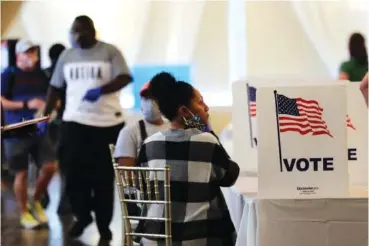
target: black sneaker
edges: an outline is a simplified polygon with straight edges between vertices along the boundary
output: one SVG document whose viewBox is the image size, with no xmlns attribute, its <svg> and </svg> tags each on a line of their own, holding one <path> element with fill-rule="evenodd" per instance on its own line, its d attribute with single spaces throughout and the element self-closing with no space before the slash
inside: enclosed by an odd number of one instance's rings
<svg viewBox="0 0 369 246">
<path fill-rule="evenodd" d="M 80 237 L 83 233 L 86 227 L 91 223 L 92 223 L 92 218 L 89 218 L 89 220 L 83 222 L 81 221 L 76 221 L 71 228 L 68 233 L 68 235 L 72 238 L 76 238 Z"/>
<path fill-rule="evenodd" d="M 112 233 L 110 229 L 108 229 L 110 228 L 99 231 L 100 235 L 100 240 L 103 241 L 110 242 L 112 239 Z"/>
</svg>

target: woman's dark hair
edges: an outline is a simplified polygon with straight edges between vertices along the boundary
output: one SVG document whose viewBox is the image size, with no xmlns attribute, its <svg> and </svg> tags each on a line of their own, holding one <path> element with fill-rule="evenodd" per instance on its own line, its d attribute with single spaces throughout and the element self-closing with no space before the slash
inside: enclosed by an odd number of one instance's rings
<svg viewBox="0 0 369 246">
<path fill-rule="evenodd" d="M 351 35 L 349 42 L 349 49 L 350 57 L 351 59 L 355 59 L 357 61 L 361 64 L 364 65 L 368 64 L 368 56 L 365 44 L 365 39 L 362 34 L 358 33 L 355 33 Z"/>
<path fill-rule="evenodd" d="M 192 99 L 194 95 L 194 89 L 191 85 L 187 83 L 182 81 L 178 81 L 169 73 L 165 72 L 161 72 L 153 77 L 150 82 L 149 90 L 153 98 L 158 104 L 159 108 L 162 113 L 167 119 L 171 121 L 176 118 L 178 110 L 181 106 L 189 107 Z"/>
</svg>

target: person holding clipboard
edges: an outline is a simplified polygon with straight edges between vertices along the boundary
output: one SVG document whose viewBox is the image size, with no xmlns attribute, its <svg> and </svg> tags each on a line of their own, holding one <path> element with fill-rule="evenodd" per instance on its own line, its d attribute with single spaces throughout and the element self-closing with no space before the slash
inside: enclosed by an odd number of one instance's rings
<svg viewBox="0 0 369 246">
<path fill-rule="evenodd" d="M 33 118 L 36 112 L 45 106 L 45 98 L 48 85 L 47 78 L 40 68 L 36 67 L 39 58 L 36 46 L 31 42 L 27 40 L 20 40 L 16 45 L 16 67 L 8 67 L 1 75 L 1 102 L 4 112 L 4 126 L 1 131 L 4 138 L 4 152 L 9 166 L 9 170 L 15 174 L 14 187 L 14 191 L 18 205 L 20 214 L 20 222 L 23 227 L 27 229 L 32 229 L 37 228 L 48 223 L 48 219 L 41 204 L 41 200 L 47 189 L 49 183 L 57 168 L 55 155 L 48 137 L 45 133 L 47 124 L 47 121 L 39 122 Z M 29 154 L 34 159 L 35 163 L 40 169 L 40 174 L 37 179 L 35 192 L 32 201 L 28 201 L 27 188 L 27 178 L 29 162 Z M 36 134 L 28 135 L 31 131 Z"/>
</svg>

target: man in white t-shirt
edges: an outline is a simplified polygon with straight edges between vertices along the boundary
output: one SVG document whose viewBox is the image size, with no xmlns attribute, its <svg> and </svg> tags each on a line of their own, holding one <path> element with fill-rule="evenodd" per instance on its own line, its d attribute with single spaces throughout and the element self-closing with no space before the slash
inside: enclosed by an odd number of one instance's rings
<svg viewBox="0 0 369 246">
<path fill-rule="evenodd" d="M 126 62 L 120 51 L 114 46 L 96 39 L 96 31 L 92 20 L 86 16 L 79 16 L 74 21 L 70 32 L 72 48 L 64 51 L 59 58 L 51 80 L 46 107 L 44 114 L 48 115 L 54 107 L 57 96 L 56 90 L 66 87 L 66 103 L 63 115 L 63 123 L 61 127 L 60 152 L 59 164 L 65 168 L 66 194 L 70 201 L 73 214 L 77 220 L 69 231 L 69 236 L 75 238 L 81 236 L 84 230 L 93 220 L 91 212 L 94 212 L 98 230 L 103 241 L 109 241 L 113 238 L 109 227 L 113 213 L 114 191 L 114 173 L 109 145 L 115 143 L 119 132 L 124 126 L 123 111 L 119 100 L 120 90 L 130 83 L 132 79 Z"/>
</svg>

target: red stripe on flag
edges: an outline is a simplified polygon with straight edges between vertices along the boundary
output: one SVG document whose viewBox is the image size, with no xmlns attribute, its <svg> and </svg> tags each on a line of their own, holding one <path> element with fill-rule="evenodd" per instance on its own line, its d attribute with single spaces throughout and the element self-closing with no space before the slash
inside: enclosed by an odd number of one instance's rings
<svg viewBox="0 0 369 246">
<path fill-rule="evenodd" d="M 256 117 L 256 103 L 254 102 L 250 102 L 249 106 L 250 110 L 250 113 L 251 117 Z"/>
<path fill-rule="evenodd" d="M 329 131 L 326 123 L 323 119 L 323 114 L 322 116 L 323 109 L 320 107 L 318 102 L 314 100 L 307 100 L 300 98 L 296 98 L 296 104 L 300 115 L 296 116 L 284 114 L 279 116 L 280 132 L 297 132 L 303 135 L 310 133 L 315 136 L 318 135 L 327 135 L 333 137 Z"/>
<path fill-rule="evenodd" d="M 355 130 L 356 130 L 356 129 L 351 121 L 351 120 L 347 114 L 346 116 L 346 125 L 347 127 L 352 129 Z"/>
</svg>

